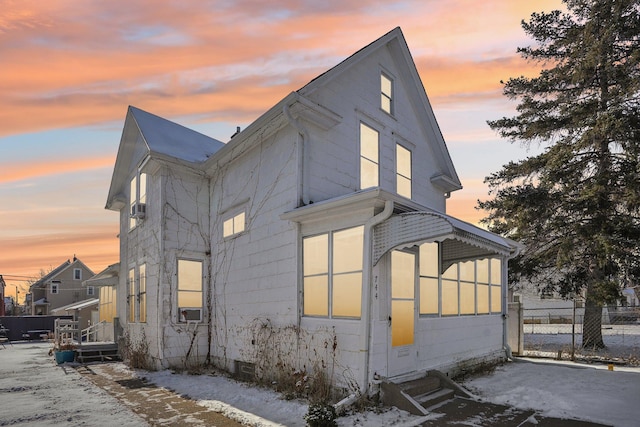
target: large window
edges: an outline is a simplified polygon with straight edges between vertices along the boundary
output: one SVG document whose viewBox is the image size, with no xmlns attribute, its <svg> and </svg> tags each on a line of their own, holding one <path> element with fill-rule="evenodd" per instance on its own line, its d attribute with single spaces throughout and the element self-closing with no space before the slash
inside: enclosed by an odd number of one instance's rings
<svg viewBox="0 0 640 427">
<path fill-rule="evenodd" d="M 178 318 L 180 322 L 195 321 L 202 321 L 203 296 L 203 271 L 202 262 L 192 260 L 178 259 Z"/>
<path fill-rule="evenodd" d="M 139 277 L 138 290 L 138 297 L 137 299 L 138 305 L 139 321 L 145 323 L 147 314 L 146 309 L 146 264 L 142 264 L 139 268 L 138 277 Z"/>
<path fill-rule="evenodd" d="M 361 314 L 361 303 L 363 256 L 363 226 L 351 228 L 303 238 L 303 314 L 309 316 L 359 318 Z"/>
<path fill-rule="evenodd" d="M 380 81 L 381 85 L 381 109 L 389 114 L 393 114 L 393 82 L 391 78 L 382 72 Z"/>
<path fill-rule="evenodd" d="M 420 302 L 420 315 L 440 315 L 447 316 L 500 313 L 502 309 L 501 260 L 497 258 L 489 258 L 448 263 L 443 264 L 439 257 L 439 243 L 426 243 L 419 246 Z"/>
<path fill-rule="evenodd" d="M 379 184 L 379 133 L 374 129 L 360 122 L 360 188 L 364 189 L 372 187 L 377 187 Z"/>
<path fill-rule="evenodd" d="M 136 296 L 135 287 L 136 283 L 135 278 L 135 269 L 131 268 L 128 273 L 128 294 L 127 298 L 128 308 L 128 318 L 130 323 L 135 322 L 136 304 Z"/>
<path fill-rule="evenodd" d="M 412 196 L 412 172 L 411 151 L 399 144 L 396 144 L 396 192 L 400 195 L 410 199 Z"/>
</svg>

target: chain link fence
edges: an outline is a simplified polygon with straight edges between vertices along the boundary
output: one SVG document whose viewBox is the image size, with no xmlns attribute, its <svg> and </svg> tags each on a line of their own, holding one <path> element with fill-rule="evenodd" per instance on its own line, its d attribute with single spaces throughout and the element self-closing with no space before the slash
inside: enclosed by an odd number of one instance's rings
<svg viewBox="0 0 640 427">
<path fill-rule="evenodd" d="M 617 307 L 613 306 L 603 307 L 602 312 L 601 324 L 592 327 L 599 328 L 605 348 L 599 349 L 589 345 L 583 346 L 584 332 L 588 336 L 597 336 L 597 330 L 588 330 L 584 322 L 585 310 L 579 301 L 567 301 L 564 307 L 540 307 L 541 303 L 534 307 L 527 307 L 526 302 L 523 308 L 522 317 L 524 337 L 524 355 L 529 356 L 550 357 L 558 359 L 593 361 L 636 366 L 640 366 L 640 307 Z"/>
</svg>

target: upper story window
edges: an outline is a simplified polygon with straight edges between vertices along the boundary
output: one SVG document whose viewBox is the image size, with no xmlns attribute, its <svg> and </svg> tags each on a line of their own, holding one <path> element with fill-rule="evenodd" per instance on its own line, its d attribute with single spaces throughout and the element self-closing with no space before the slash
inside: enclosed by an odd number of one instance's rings
<svg viewBox="0 0 640 427">
<path fill-rule="evenodd" d="M 381 109 L 389 114 L 393 114 L 393 80 L 389 76 L 382 72 L 380 77 L 381 89 Z"/>
<path fill-rule="evenodd" d="M 360 189 L 364 189 L 372 187 L 377 187 L 379 184 L 379 132 L 363 123 L 360 123 Z"/>
<path fill-rule="evenodd" d="M 361 318 L 361 301 L 363 258 L 363 226 L 351 228 L 303 238 L 303 315 L 308 316 Z"/>
<path fill-rule="evenodd" d="M 95 290 L 93 286 L 87 286 L 87 296 L 94 296 L 95 294 Z"/>
<path fill-rule="evenodd" d="M 202 262 L 192 260 L 178 259 L 178 286 L 177 292 L 178 318 L 180 322 L 197 321 L 202 321 L 203 295 L 203 269 Z"/>
<path fill-rule="evenodd" d="M 235 235 L 240 233 L 245 230 L 245 212 L 243 211 L 232 216 L 228 218 L 223 221 L 223 237 L 227 237 Z"/>
<path fill-rule="evenodd" d="M 133 177 L 130 183 L 129 227 L 129 229 L 133 229 L 144 217 L 146 213 L 146 198 L 147 184 L 146 173 L 139 173 Z"/>
<path fill-rule="evenodd" d="M 59 292 L 60 281 L 52 281 L 50 286 L 51 294 L 58 294 Z"/>
<path fill-rule="evenodd" d="M 73 272 L 74 276 L 74 280 L 82 280 L 82 270 L 78 268 L 75 268 Z"/>
<path fill-rule="evenodd" d="M 399 144 L 396 144 L 396 189 L 398 194 L 407 198 L 411 199 L 412 195 L 412 152 Z"/>
</svg>

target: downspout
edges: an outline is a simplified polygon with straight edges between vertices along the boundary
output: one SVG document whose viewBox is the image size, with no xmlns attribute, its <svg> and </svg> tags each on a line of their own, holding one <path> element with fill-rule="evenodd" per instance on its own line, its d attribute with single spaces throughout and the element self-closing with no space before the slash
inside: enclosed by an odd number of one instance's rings
<svg viewBox="0 0 640 427">
<path fill-rule="evenodd" d="M 508 343 L 508 305 L 509 301 L 508 280 L 508 260 L 517 256 L 521 250 L 519 246 L 516 246 L 509 255 L 503 258 L 501 269 L 502 286 L 503 299 L 502 303 L 503 309 L 502 308 L 503 328 L 503 346 L 507 360 L 513 360 L 512 350 Z"/>
<path fill-rule="evenodd" d="M 310 203 L 309 194 L 309 186 L 308 167 L 309 163 L 308 158 L 308 154 L 305 145 L 310 140 L 308 131 L 300 122 L 291 115 L 289 103 L 285 103 L 283 107 L 283 113 L 287 119 L 295 128 L 298 132 L 296 143 L 297 157 L 297 166 L 300 176 L 300 180 L 298 190 L 298 204 L 301 200 L 303 205 L 307 205 Z M 296 92 L 296 102 L 299 96 Z"/>
<path fill-rule="evenodd" d="M 364 234 L 363 239 L 364 243 L 363 276 L 363 287 L 362 303 L 363 311 L 362 315 L 365 330 L 361 337 L 361 346 L 363 354 L 364 395 L 368 392 L 369 382 L 370 349 L 371 343 L 371 319 L 372 303 L 371 298 L 372 276 L 373 263 L 372 254 L 372 230 L 374 226 L 381 223 L 389 218 L 393 214 L 394 206 L 394 201 L 387 200 L 383 211 L 369 219 L 364 226 Z"/>
</svg>

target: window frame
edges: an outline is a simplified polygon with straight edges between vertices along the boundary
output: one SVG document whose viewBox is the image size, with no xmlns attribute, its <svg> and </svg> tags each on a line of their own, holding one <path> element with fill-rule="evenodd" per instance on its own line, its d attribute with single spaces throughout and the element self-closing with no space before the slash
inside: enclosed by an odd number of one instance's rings
<svg viewBox="0 0 640 427">
<path fill-rule="evenodd" d="M 362 292 L 363 286 L 362 282 L 364 271 L 364 225 L 357 225 L 355 226 L 329 230 L 325 232 L 310 234 L 302 237 L 302 263 L 301 274 L 302 278 L 301 291 L 302 296 L 301 305 L 301 315 L 308 318 L 331 319 L 360 320 L 362 316 Z M 336 235 L 344 232 L 355 231 L 360 228 L 358 238 L 360 239 L 361 249 L 360 269 L 352 270 L 336 270 L 336 246 L 337 242 Z M 345 285 L 339 280 L 350 276 L 359 275 L 360 279 L 358 284 L 360 297 L 357 302 L 357 309 L 358 315 L 341 315 L 335 313 L 337 305 L 335 304 L 336 290 L 336 282 L 338 282 L 338 286 Z M 326 314 L 307 314 L 305 300 L 305 285 L 307 285 L 307 279 L 326 277 Z M 326 259 L 327 265 L 325 270 L 309 274 L 305 274 L 305 241 L 308 239 L 315 239 L 326 235 Z"/>
<path fill-rule="evenodd" d="M 52 281 L 50 284 L 50 293 L 53 294 L 59 294 L 61 282 L 59 281 Z"/>
<path fill-rule="evenodd" d="M 362 120 L 360 120 L 358 130 L 359 155 L 358 172 L 359 176 L 358 177 L 359 189 L 361 190 L 369 188 L 375 188 L 380 186 L 380 131 L 374 127 L 366 123 Z M 365 141 L 363 129 L 373 131 L 376 135 L 376 148 L 375 152 L 376 156 L 375 160 L 368 157 L 363 152 L 363 146 Z M 363 184 L 363 163 L 375 165 L 375 182 L 373 185 Z"/>
<path fill-rule="evenodd" d="M 177 323 L 188 323 L 192 321 L 203 322 L 204 318 L 204 304 L 205 292 L 204 267 L 205 269 L 204 261 L 205 260 L 186 257 L 181 257 L 176 260 L 176 289 L 175 293 L 177 313 Z M 199 278 L 200 282 L 200 286 L 199 290 L 181 288 L 181 271 L 180 266 L 181 262 L 199 263 L 200 267 L 200 273 Z M 180 306 L 180 293 L 200 293 L 200 306 L 190 305 Z M 187 319 L 182 312 L 186 310 L 200 310 L 200 319 L 198 320 Z"/>
<path fill-rule="evenodd" d="M 394 95 L 395 90 L 394 85 L 395 79 L 391 77 L 391 75 L 384 71 L 380 71 L 380 109 L 389 115 L 393 116 L 395 112 L 394 99 Z M 384 79 L 389 83 L 389 92 L 391 93 L 386 93 L 385 90 Z M 389 106 L 388 111 L 385 107 L 385 99 Z"/>
<path fill-rule="evenodd" d="M 395 177 L 396 193 L 401 196 L 412 200 L 413 192 L 413 183 L 412 179 L 413 171 L 413 151 L 409 148 L 402 144 L 396 141 L 395 154 Z M 399 171 L 399 150 L 403 150 L 407 152 L 409 157 L 409 177 Z M 408 181 L 409 189 L 409 194 L 407 195 L 399 192 L 399 187 L 400 187 L 399 183 L 401 178 Z"/>
<path fill-rule="evenodd" d="M 146 204 L 146 198 L 148 186 L 148 177 L 146 173 L 142 172 L 138 169 L 130 181 L 130 189 L 128 211 L 129 225 L 128 230 L 130 231 L 136 228 L 142 221 L 142 219 L 132 215 L 133 207 L 142 204 Z"/>
<path fill-rule="evenodd" d="M 94 286 L 88 285 L 87 288 L 87 293 L 86 291 L 87 296 L 95 296 L 95 290 Z"/>
<path fill-rule="evenodd" d="M 143 263 L 138 266 L 138 283 L 136 303 L 137 307 L 137 315 L 139 323 L 147 323 L 147 303 L 146 295 L 147 297 L 146 281 L 147 277 L 146 272 L 146 263 Z"/>
<path fill-rule="evenodd" d="M 74 268 L 73 273 L 74 280 L 82 280 L 82 269 L 78 268 Z"/>
<path fill-rule="evenodd" d="M 224 239 L 228 239 L 236 237 L 242 234 L 247 231 L 247 218 L 246 211 L 244 208 L 240 210 L 234 210 L 228 213 L 223 216 L 222 225 L 222 235 Z M 227 234 L 227 224 L 230 224 L 231 228 L 231 232 Z M 237 225 L 241 225 L 241 229 L 236 230 Z"/>
<path fill-rule="evenodd" d="M 136 287 L 136 282 L 135 267 L 128 269 L 127 278 L 127 302 L 128 308 L 127 319 L 128 323 L 136 323 Z"/>
</svg>

